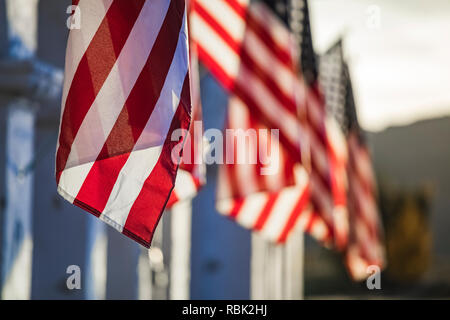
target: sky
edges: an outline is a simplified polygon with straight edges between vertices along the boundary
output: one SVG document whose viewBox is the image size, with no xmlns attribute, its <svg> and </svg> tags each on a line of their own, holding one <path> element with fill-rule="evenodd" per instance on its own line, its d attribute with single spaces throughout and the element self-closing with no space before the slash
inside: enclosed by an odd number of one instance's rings
<svg viewBox="0 0 450 320">
<path fill-rule="evenodd" d="M 344 40 L 344 51 L 349 65 L 354 88 L 360 122 L 365 130 L 378 131 L 390 126 L 403 125 L 420 120 L 450 115 L 450 0 L 311 0 L 310 5 L 312 29 L 315 49 L 319 53 L 324 53 L 341 35 Z"/>
</svg>

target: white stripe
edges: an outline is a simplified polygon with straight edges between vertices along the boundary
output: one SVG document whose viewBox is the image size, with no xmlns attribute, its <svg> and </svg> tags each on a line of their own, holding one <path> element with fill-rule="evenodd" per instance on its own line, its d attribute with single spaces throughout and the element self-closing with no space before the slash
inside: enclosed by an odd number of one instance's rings
<svg viewBox="0 0 450 320">
<path fill-rule="evenodd" d="M 69 157 L 66 165 L 66 169 L 85 163 L 93 164 L 100 152 L 106 139 L 123 107 L 139 75 L 147 60 L 160 29 L 167 11 L 169 2 L 165 0 L 158 0 L 146 2 L 114 66 L 84 120 L 73 143 Z M 71 183 L 65 191 L 75 197 L 78 193 L 89 170 L 81 172 L 86 174 L 75 181 L 82 183 Z M 60 180 L 64 180 L 68 170 L 64 170 Z"/>
<path fill-rule="evenodd" d="M 216 210 L 221 214 L 225 216 L 229 216 L 231 214 L 231 210 L 232 210 L 235 204 L 235 202 L 233 198 L 229 198 L 223 199 L 219 198 L 216 203 Z"/>
<path fill-rule="evenodd" d="M 192 174 L 184 170 L 180 169 L 179 168 L 177 175 L 175 183 L 174 191 L 177 197 L 180 201 L 191 198 L 192 197 L 197 193 L 197 187 L 193 179 Z"/>
<path fill-rule="evenodd" d="M 115 184 L 101 217 L 106 222 L 114 221 L 116 223 L 115 227 L 120 231 L 124 226 L 130 210 L 141 191 L 145 181 L 151 173 L 157 162 L 163 149 L 163 144 L 169 131 L 172 120 L 178 106 L 179 99 L 173 97 L 180 97 L 185 77 L 188 70 L 188 59 L 187 54 L 188 50 L 187 37 L 187 33 L 184 16 L 178 43 L 174 57 L 163 88 L 158 101 L 144 129 L 127 161 L 123 167 Z M 149 138 L 153 142 L 155 134 L 160 137 L 160 145 L 148 147 Z"/>
<path fill-rule="evenodd" d="M 323 221 L 319 219 L 315 219 L 312 226 L 310 231 L 311 235 L 317 239 L 324 239 L 327 234 L 327 227 Z"/>
</svg>

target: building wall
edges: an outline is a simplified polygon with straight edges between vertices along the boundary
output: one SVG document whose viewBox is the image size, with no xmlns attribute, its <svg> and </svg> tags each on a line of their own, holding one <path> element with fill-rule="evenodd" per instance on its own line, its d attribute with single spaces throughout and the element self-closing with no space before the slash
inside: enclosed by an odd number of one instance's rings
<svg viewBox="0 0 450 320">
<path fill-rule="evenodd" d="M 210 164 L 207 168 L 207 184 L 193 201 L 192 235 L 191 274 L 191 299 L 250 299 L 250 264 L 251 242 L 250 232 L 239 226 L 234 222 L 219 214 L 215 209 L 215 193 L 217 166 Z M 201 82 L 204 123 L 205 130 L 209 128 L 223 128 L 227 103 L 227 95 L 210 76 L 205 76 Z"/>
</svg>

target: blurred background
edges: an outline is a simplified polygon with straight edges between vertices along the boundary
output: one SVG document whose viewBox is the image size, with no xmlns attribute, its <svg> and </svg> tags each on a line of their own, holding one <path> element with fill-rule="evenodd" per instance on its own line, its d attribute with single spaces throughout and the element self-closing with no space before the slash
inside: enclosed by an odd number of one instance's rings
<svg viewBox="0 0 450 320">
<path fill-rule="evenodd" d="M 314 46 L 317 54 L 324 54 L 338 39 L 342 39 L 345 57 L 349 66 L 360 124 L 367 133 L 377 178 L 379 202 L 385 233 L 387 268 L 381 273 L 381 290 L 369 290 L 364 282 L 352 282 L 347 274 L 339 254 L 322 247 L 307 235 L 300 235 L 301 251 L 294 246 L 256 245 L 255 236 L 215 211 L 215 185 L 217 169 L 214 165 L 206 167 L 208 183 L 190 204 L 182 204 L 165 214 L 154 238 L 152 249 L 148 251 L 81 210 L 69 204 L 57 195 L 54 177 L 54 159 L 60 112 L 60 90 L 67 38 L 68 0 L 0 0 L 0 282 L 2 299 L 174 299 L 327 298 L 450 298 L 450 147 L 450 43 L 450 2 L 443 0 L 313 0 L 309 2 Z M 227 104 L 227 94 L 208 72 L 201 73 L 201 89 L 205 129 L 222 127 Z M 68 289 L 66 280 L 74 273 L 67 268 L 74 265 L 81 270 L 80 289 Z M 265 259 L 270 264 L 263 275 L 255 269 L 255 259 Z M 295 251 L 302 261 L 292 264 L 296 268 L 286 268 L 286 258 Z M 288 283 L 293 281 L 298 284 L 294 294 L 286 294 Z M 263 282 L 267 295 L 257 294 L 256 282 Z M 7 57 L 13 56 L 27 59 L 18 62 Z"/>
</svg>

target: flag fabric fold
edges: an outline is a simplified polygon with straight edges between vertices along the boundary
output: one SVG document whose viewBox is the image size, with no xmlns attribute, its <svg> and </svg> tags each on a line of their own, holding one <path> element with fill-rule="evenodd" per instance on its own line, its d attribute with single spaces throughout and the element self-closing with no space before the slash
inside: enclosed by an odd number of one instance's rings
<svg viewBox="0 0 450 320">
<path fill-rule="evenodd" d="M 84 13 L 80 29 L 71 30 L 68 41 L 60 127 L 56 158 L 56 178 L 59 192 L 65 199 L 98 217 L 122 233 L 149 248 L 154 230 L 165 207 L 174 186 L 178 165 L 171 157 L 172 148 L 184 141 L 186 135 L 181 135 L 179 141 L 172 141 L 172 133 L 179 129 L 189 130 L 191 114 L 188 44 L 185 4 L 183 0 L 164 0 L 144 1 L 111 0 L 93 1 L 81 0 L 72 2 Z"/>
</svg>

